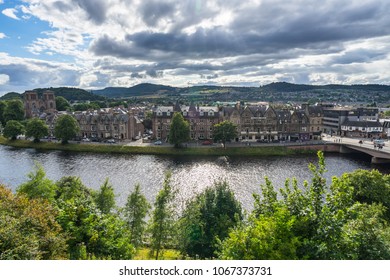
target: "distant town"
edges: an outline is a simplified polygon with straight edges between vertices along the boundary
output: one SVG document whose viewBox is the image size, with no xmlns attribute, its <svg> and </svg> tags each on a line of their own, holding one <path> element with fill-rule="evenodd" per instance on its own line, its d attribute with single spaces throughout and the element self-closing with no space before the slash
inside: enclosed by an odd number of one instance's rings
<svg viewBox="0 0 390 280">
<path fill-rule="evenodd" d="M 167 141 L 172 117 L 175 112 L 180 112 L 190 125 L 190 140 L 199 141 L 213 139 L 213 126 L 225 120 L 232 122 L 236 126 L 237 132 L 237 137 L 231 140 L 237 142 L 244 141 L 266 143 L 275 142 L 320 140 L 321 133 L 360 138 L 388 138 L 390 134 L 390 119 L 387 118 L 390 108 L 347 103 L 348 105 L 324 101 L 313 104 L 308 102 L 299 103 L 295 102 L 245 101 L 219 101 L 211 102 L 187 100 L 183 100 L 176 96 L 171 96 L 164 101 L 155 103 L 141 99 L 126 101 L 119 99 L 113 99 L 109 102 L 102 100 L 88 100 L 76 101 L 58 97 L 53 89 L 25 91 L 22 96 L 26 118 L 39 118 L 45 121 L 49 128 L 49 135 L 54 136 L 53 130 L 57 119 L 60 115 L 67 114 L 71 115 L 79 122 L 80 130 L 77 136 L 78 140 L 101 142 L 109 140 L 113 141 L 136 140 L 142 139 L 146 141 L 156 140 Z M 66 90 L 62 89 L 58 96 L 64 96 Z M 160 95 L 162 90 L 150 94 Z M 76 89 L 69 89 L 70 93 Z"/>
</svg>

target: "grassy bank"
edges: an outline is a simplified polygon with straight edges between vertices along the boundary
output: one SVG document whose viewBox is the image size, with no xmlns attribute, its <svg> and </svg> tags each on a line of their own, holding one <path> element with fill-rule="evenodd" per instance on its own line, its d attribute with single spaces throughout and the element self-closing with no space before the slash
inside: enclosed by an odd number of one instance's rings
<svg viewBox="0 0 390 280">
<path fill-rule="evenodd" d="M 20 148 L 33 148 L 39 150 L 59 150 L 77 152 L 107 153 L 116 154 L 148 154 L 159 155 L 202 156 L 272 156 L 279 155 L 277 156 L 300 154 L 315 153 L 315 151 L 309 150 L 293 150 L 283 146 L 249 147 L 229 147 L 225 149 L 221 147 L 196 147 L 175 149 L 171 147 L 153 146 L 127 146 L 115 145 L 89 144 L 72 144 L 62 145 L 61 143 L 49 142 L 44 142 L 36 143 L 26 140 L 14 140 L 12 141 L 0 136 L 0 144 Z"/>
</svg>

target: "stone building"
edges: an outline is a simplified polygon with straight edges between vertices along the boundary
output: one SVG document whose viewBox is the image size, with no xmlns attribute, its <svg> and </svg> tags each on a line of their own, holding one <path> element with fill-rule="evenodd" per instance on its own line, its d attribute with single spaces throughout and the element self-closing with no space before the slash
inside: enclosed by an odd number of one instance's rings
<svg viewBox="0 0 390 280">
<path fill-rule="evenodd" d="M 81 138 L 88 138 L 100 140 L 108 139 L 125 140 L 133 140 L 142 136 L 144 132 L 144 128 L 142 122 L 133 112 L 118 108 L 103 109 L 83 112 L 76 112 L 74 115 L 80 126 L 80 131 L 78 136 Z"/>
<path fill-rule="evenodd" d="M 213 126 L 222 120 L 218 107 L 206 106 L 195 106 L 193 103 L 189 106 L 181 106 L 177 104 L 174 106 L 158 106 L 153 109 L 153 134 L 156 139 L 160 139 L 166 141 L 168 141 L 169 132 L 172 118 L 175 112 L 180 112 L 189 123 L 190 127 L 190 138 L 193 140 L 213 139 Z"/>
<path fill-rule="evenodd" d="M 323 130 L 323 111 L 322 106 L 309 106 L 309 104 L 305 103 L 303 104 L 302 105 L 302 109 L 309 118 L 310 126 L 309 124 L 310 140 L 320 140 L 321 138 L 321 134 Z"/>
<path fill-rule="evenodd" d="M 229 120 L 237 126 L 238 137 L 235 141 L 257 141 L 262 142 L 285 141 L 295 141 L 300 140 L 304 141 L 312 139 L 310 131 L 309 132 L 310 122 L 309 117 L 306 112 L 301 110 L 275 109 L 271 106 L 242 106 L 238 104 L 234 107 L 223 107 L 223 116 L 225 120 Z"/>
<path fill-rule="evenodd" d="M 41 96 L 35 91 L 26 91 L 23 96 L 24 97 L 24 101 L 25 117 L 28 118 L 39 117 L 43 114 L 54 114 L 56 111 L 56 106 L 55 95 L 53 91 L 46 90 Z"/>
</svg>

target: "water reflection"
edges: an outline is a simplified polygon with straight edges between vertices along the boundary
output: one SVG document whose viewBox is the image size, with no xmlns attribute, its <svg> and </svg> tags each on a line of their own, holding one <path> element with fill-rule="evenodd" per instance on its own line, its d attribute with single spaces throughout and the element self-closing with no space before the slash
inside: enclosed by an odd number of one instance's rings
<svg viewBox="0 0 390 280">
<path fill-rule="evenodd" d="M 137 183 L 141 184 L 141 189 L 150 201 L 153 201 L 162 184 L 166 172 L 171 170 L 173 183 L 178 189 L 177 207 L 181 207 L 186 200 L 219 180 L 226 180 L 234 191 L 238 199 L 243 203 L 246 208 L 251 208 L 253 203 L 252 194 L 259 191 L 259 186 L 264 183 L 264 177 L 267 176 L 273 182 L 276 187 L 283 187 L 285 179 L 296 177 L 301 186 L 303 181 L 312 177 L 307 167 L 310 162 L 316 163 L 316 156 L 272 157 L 252 158 L 204 157 L 168 157 L 141 155 L 118 155 L 79 153 L 72 153 L 60 151 L 37 151 L 33 149 L 18 149 L 0 146 L 0 181 L 14 190 L 22 183 L 28 179 L 27 174 L 33 170 L 35 160 L 43 165 L 48 177 L 53 180 L 57 180 L 64 176 L 77 176 L 81 178 L 84 184 L 97 190 L 108 176 L 114 187 L 119 205 L 124 205 L 127 197 Z M 326 177 L 329 183 L 332 176 L 339 176 L 343 173 L 352 171 L 359 168 L 364 169 L 379 168 L 381 172 L 388 174 L 390 170 L 390 165 L 378 166 L 371 165 L 368 159 L 360 156 L 353 157 L 336 154 L 327 154 L 326 159 L 327 172 Z"/>
</svg>

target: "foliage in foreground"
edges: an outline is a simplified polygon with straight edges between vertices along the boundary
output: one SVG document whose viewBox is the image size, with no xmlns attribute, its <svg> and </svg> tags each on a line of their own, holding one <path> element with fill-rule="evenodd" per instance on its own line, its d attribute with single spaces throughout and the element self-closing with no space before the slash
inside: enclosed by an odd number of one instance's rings
<svg viewBox="0 0 390 280">
<path fill-rule="evenodd" d="M 243 218 L 242 210 L 240 202 L 236 200 L 233 193 L 226 182 L 216 182 L 213 187 L 209 187 L 199 194 L 193 199 L 189 201 L 179 222 L 180 237 L 179 235 L 181 251 L 192 258 L 212 258 L 216 257 L 216 253 L 220 241 L 225 239 L 228 236 L 229 230 L 236 226 Z"/>
<path fill-rule="evenodd" d="M 236 199 L 226 182 L 217 182 L 187 202 L 180 217 L 175 208 L 175 189 L 172 185 L 170 174 L 166 175 L 162 188 L 156 197 L 152 212 L 138 184 L 128 198 L 126 206 L 122 209 L 116 208 L 113 189 L 107 179 L 97 192 L 83 185 L 80 178 L 67 176 L 54 183 L 48 178 L 40 165 L 28 175 L 29 180 L 18 187 L 16 195 L 0 185 L 0 259 L 129 259 L 133 258 L 176 259 L 181 258 L 265 259 L 390 259 L 390 229 L 389 225 L 390 187 L 390 176 L 381 174 L 377 171 L 359 170 L 333 178 L 329 186 L 324 178 L 325 162 L 320 152 L 318 165 L 308 165 L 313 175 L 311 180 L 299 186 L 296 179 L 287 179 L 284 187 L 276 189 L 267 177 L 259 194 L 254 194 L 254 208 L 247 216 L 243 215 L 240 203 Z M 151 218 L 146 222 L 149 212 Z M 149 248 L 143 248 L 146 243 Z"/>
<path fill-rule="evenodd" d="M 57 211 L 47 200 L 39 199 L 30 199 L 26 196 L 22 194 L 18 194 L 14 195 L 11 191 L 0 185 L 0 259 L 5 260 L 20 260 L 27 259 L 31 260 L 48 259 L 62 259 L 67 258 L 66 253 L 66 242 L 67 238 L 56 220 Z"/>
<path fill-rule="evenodd" d="M 357 171 L 349 175 L 345 174 L 340 178 L 334 177 L 328 189 L 324 177 L 325 167 L 323 155 L 320 151 L 318 168 L 311 163 L 309 167 L 314 175 L 310 183 L 305 182 L 303 187 L 299 188 L 295 179 L 290 186 L 288 179 L 278 195 L 270 181 L 266 178 L 266 184 L 261 186 L 261 195 L 255 195 L 255 201 L 254 210 L 246 223 L 232 231 L 227 239 L 222 244 L 220 255 L 222 259 L 364 259 L 390 259 L 390 229 L 385 215 L 386 207 L 381 203 L 388 200 L 389 176 L 377 177 L 377 171 Z M 387 198 L 371 195 L 373 191 L 368 188 L 359 187 L 354 180 L 360 177 L 376 177 L 376 184 L 370 186 Z M 355 199 L 360 196 L 373 198 L 367 203 L 362 203 L 362 199 Z"/>
</svg>

